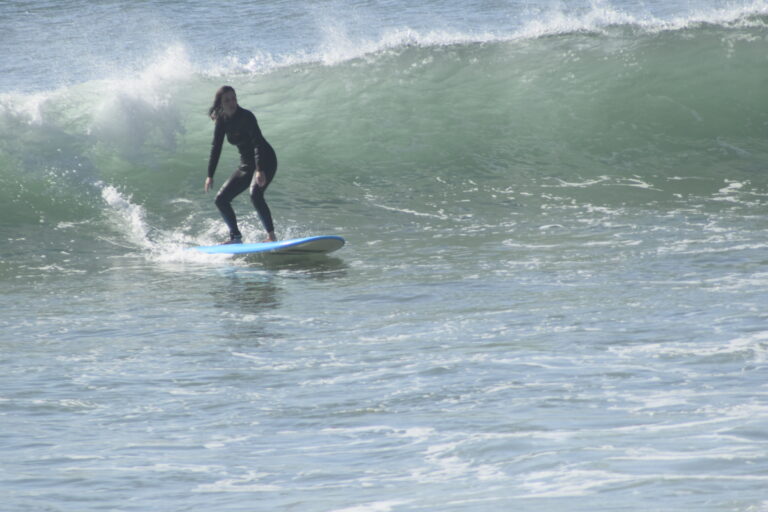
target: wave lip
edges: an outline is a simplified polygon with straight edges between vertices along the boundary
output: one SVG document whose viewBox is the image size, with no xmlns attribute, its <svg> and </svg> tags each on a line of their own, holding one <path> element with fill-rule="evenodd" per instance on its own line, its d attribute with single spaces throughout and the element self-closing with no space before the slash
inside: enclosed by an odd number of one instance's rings
<svg viewBox="0 0 768 512">
<path fill-rule="evenodd" d="M 649 13 L 633 13 L 622 11 L 603 2 L 593 2 L 590 9 L 580 13 L 561 11 L 554 11 L 541 18 L 529 21 L 509 39 L 526 39 L 582 32 L 597 33 L 608 33 L 608 29 L 621 27 L 637 29 L 647 33 L 681 30 L 698 27 L 702 25 L 718 25 L 728 27 L 765 27 L 767 23 L 768 5 L 765 1 L 755 1 L 745 5 L 717 7 L 664 17 Z"/>
<path fill-rule="evenodd" d="M 322 27 L 322 37 L 314 49 L 283 53 L 257 51 L 249 56 L 228 56 L 222 63 L 206 67 L 203 71 L 206 76 L 216 77 L 243 74 L 265 74 L 283 68 L 314 64 L 333 66 L 354 60 L 411 47 L 429 48 L 462 45 L 523 41 L 553 36 L 581 33 L 622 36 L 640 33 L 651 34 L 667 31 L 679 31 L 707 25 L 744 28 L 768 26 L 768 1 L 756 0 L 747 4 L 704 8 L 692 12 L 664 16 L 647 12 L 627 12 L 601 1 L 592 2 L 587 9 L 575 10 L 555 9 L 517 22 L 510 28 L 482 27 L 475 30 L 457 29 L 417 29 L 407 25 L 382 29 L 377 34 L 364 36 L 351 35 L 351 29 L 340 22 L 330 22 Z"/>
<path fill-rule="evenodd" d="M 768 1 L 755 1 L 746 5 L 710 8 L 666 18 L 657 15 L 625 12 L 603 2 L 593 2 L 588 10 L 581 13 L 556 10 L 537 18 L 525 21 L 510 31 L 493 29 L 473 31 L 451 30 L 432 30 L 422 31 L 406 27 L 386 30 L 376 39 L 355 39 L 346 35 L 342 28 L 336 27 L 328 28 L 326 39 L 315 54 L 302 54 L 302 63 L 312 61 L 328 65 L 333 65 L 374 54 L 409 47 L 433 47 L 522 41 L 552 36 L 580 33 L 593 33 L 607 35 L 616 34 L 615 29 L 629 29 L 633 32 L 652 34 L 665 31 L 678 31 L 709 25 L 737 28 L 768 27 Z M 296 63 L 288 59 L 286 63 Z"/>
</svg>

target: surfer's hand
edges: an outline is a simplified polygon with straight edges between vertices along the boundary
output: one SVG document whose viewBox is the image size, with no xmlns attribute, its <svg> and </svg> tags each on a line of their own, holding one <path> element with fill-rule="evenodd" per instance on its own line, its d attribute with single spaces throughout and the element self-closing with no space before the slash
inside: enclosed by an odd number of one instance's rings
<svg viewBox="0 0 768 512">
<path fill-rule="evenodd" d="M 207 177 L 205 181 L 204 189 L 206 193 L 208 192 L 213 185 L 213 178 L 209 177 Z"/>
<path fill-rule="evenodd" d="M 256 183 L 258 186 L 263 188 L 266 184 L 266 178 L 264 174 L 259 170 L 258 170 L 256 174 Z"/>
</svg>

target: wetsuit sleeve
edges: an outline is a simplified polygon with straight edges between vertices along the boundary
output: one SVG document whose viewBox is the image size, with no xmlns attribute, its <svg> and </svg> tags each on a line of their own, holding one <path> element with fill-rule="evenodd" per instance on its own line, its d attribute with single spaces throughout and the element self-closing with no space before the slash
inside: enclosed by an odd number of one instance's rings
<svg viewBox="0 0 768 512">
<path fill-rule="evenodd" d="M 221 153 L 225 134 L 224 123 L 217 121 L 215 126 L 213 139 L 210 153 L 207 176 L 212 178 L 215 172 Z"/>
</svg>

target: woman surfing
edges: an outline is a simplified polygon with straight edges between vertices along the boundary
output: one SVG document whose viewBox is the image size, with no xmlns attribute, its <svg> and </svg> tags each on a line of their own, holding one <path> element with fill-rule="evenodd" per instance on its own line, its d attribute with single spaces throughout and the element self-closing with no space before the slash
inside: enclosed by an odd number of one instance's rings
<svg viewBox="0 0 768 512">
<path fill-rule="evenodd" d="M 224 85 L 216 92 L 213 104 L 209 110 L 209 115 L 215 123 L 213 139 L 204 189 L 207 193 L 213 185 L 213 177 L 220 157 L 225 135 L 228 141 L 239 149 L 240 157 L 240 165 L 217 193 L 215 203 L 229 229 L 230 239 L 224 244 L 242 243 L 242 235 L 238 228 L 236 216 L 231 204 L 232 200 L 249 187 L 251 201 L 259 216 L 267 235 L 265 242 L 277 240 L 270 210 L 264 198 L 264 194 L 277 169 L 277 158 L 274 150 L 263 136 L 254 114 L 238 105 L 235 90 L 230 86 Z"/>
</svg>

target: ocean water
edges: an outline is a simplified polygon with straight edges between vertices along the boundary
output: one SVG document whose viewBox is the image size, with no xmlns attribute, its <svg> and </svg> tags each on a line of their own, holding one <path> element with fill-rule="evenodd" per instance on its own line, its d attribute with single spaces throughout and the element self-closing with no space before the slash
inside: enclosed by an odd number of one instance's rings
<svg viewBox="0 0 768 512">
<path fill-rule="evenodd" d="M 768 511 L 768 3 L 764 1 L 358 1 L 282 0 L 242 3 L 165 0 L 115 2 L 6 0 L 0 4 L 0 490 L 3 512 L 258 511 L 344 512 L 479 511 Z M 326 257 L 231 258 L 196 254 L 184 249 L 226 239 L 226 229 L 203 186 L 213 126 L 205 114 L 217 87 L 232 84 L 276 150 L 281 167 L 267 195 L 280 238 L 339 233 L 348 246 Z M 263 236 L 247 197 L 234 202 L 247 241 Z M 215 178 L 220 185 L 237 164 L 237 151 L 226 146 Z"/>
</svg>

